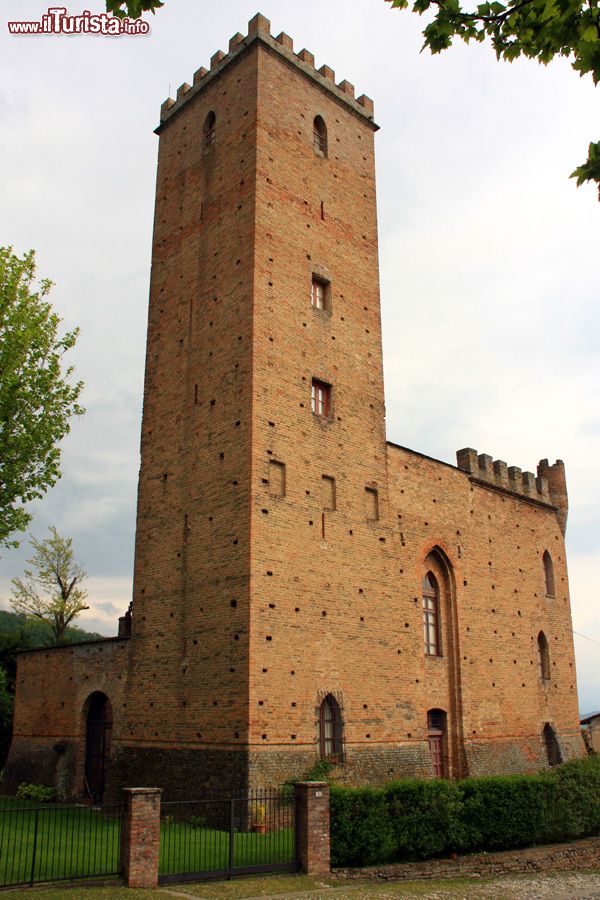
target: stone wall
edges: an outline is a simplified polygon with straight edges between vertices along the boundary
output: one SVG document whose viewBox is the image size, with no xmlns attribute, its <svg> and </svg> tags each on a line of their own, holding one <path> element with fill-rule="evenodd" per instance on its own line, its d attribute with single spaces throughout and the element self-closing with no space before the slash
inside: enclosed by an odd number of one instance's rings
<svg viewBox="0 0 600 900">
<path fill-rule="evenodd" d="M 589 868 L 597 869 L 600 856 L 600 838 L 595 837 L 567 844 L 558 844 L 493 853 L 479 853 L 448 859 L 430 860 L 423 862 L 366 867 L 362 869 L 342 868 L 332 870 L 331 877 L 344 881 L 394 880 L 400 881 L 471 877 L 488 877 L 542 872 L 565 871 Z"/>
</svg>

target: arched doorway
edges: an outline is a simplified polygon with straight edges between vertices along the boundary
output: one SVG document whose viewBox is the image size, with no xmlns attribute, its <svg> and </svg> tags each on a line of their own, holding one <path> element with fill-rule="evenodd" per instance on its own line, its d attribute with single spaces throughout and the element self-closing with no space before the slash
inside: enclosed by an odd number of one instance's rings
<svg viewBox="0 0 600 900">
<path fill-rule="evenodd" d="M 85 789 L 86 793 L 94 802 L 102 802 L 109 762 L 112 726 L 112 708 L 108 698 L 103 692 L 94 692 L 88 699 L 88 705 L 86 721 Z"/>
<path fill-rule="evenodd" d="M 559 743 L 554 728 L 547 722 L 544 727 L 542 735 L 548 762 L 548 766 L 553 767 L 562 764 L 562 755 Z"/>
<path fill-rule="evenodd" d="M 434 777 L 439 778 L 447 777 L 446 752 L 445 744 L 447 727 L 446 724 L 446 712 L 440 709 L 432 709 L 427 712 L 428 740 L 432 764 L 432 773 Z"/>
</svg>

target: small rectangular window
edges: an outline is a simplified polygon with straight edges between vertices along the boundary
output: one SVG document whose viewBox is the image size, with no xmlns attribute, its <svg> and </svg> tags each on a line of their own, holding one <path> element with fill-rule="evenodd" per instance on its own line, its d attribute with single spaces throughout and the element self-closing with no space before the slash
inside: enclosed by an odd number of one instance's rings
<svg viewBox="0 0 600 900">
<path fill-rule="evenodd" d="M 378 491 L 374 488 L 367 487 L 365 490 L 365 497 L 366 517 L 368 521 L 377 521 L 379 517 Z"/>
<path fill-rule="evenodd" d="M 274 460 L 269 460 L 269 485 L 271 497 L 284 497 L 286 492 L 285 464 Z"/>
<path fill-rule="evenodd" d="M 324 418 L 329 418 L 331 411 L 331 386 L 323 382 L 313 379 L 311 389 L 311 407 L 314 414 Z"/>
<path fill-rule="evenodd" d="M 336 487 L 335 478 L 324 475 L 322 477 L 322 501 L 323 509 L 332 511 L 336 509 Z"/>
<path fill-rule="evenodd" d="M 311 286 L 311 305 L 315 308 L 321 310 L 327 310 L 329 307 L 329 283 L 325 280 L 313 275 Z"/>
</svg>

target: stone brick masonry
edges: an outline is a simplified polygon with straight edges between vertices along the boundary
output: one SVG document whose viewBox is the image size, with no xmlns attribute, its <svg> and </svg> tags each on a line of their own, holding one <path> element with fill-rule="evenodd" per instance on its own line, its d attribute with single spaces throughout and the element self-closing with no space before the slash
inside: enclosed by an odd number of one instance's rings
<svg viewBox="0 0 600 900">
<path fill-rule="evenodd" d="M 442 723 L 440 765 L 448 776 L 537 770 L 549 761 L 545 732 L 555 736 L 563 760 L 583 752 L 579 728 L 564 536 L 568 508 L 563 464 L 541 461 L 536 476 L 468 448 L 459 452 L 457 468 L 386 440 L 376 222 L 373 103 L 324 65 L 317 71 L 311 51 L 294 52 L 290 36 L 272 37 L 268 20 L 258 14 L 240 34 L 161 109 L 141 452 L 131 639 L 85 652 L 69 648 L 21 657 L 13 747 L 5 776 L 14 785 L 34 763 L 47 781 L 58 777 L 52 748 L 64 735 L 72 749 L 66 781 L 72 794 L 81 793 L 88 691 L 102 690 L 111 701 L 113 720 L 108 789 L 131 783 L 163 786 L 167 798 L 189 796 L 209 786 L 252 787 L 304 776 L 326 746 L 320 738 L 320 705 L 330 695 L 340 712 L 337 780 L 358 784 L 433 773 L 427 711 L 436 710 Z M 438 586 L 437 653 L 424 654 L 422 580 L 428 571 Z M 312 411 L 314 384 L 327 393 L 325 416 Z M 323 305 L 310 302 L 313 278 L 322 286 Z M 539 634 L 546 640 L 547 673 L 541 672 Z M 554 584 L 549 591 L 543 554 L 550 557 Z M 98 672 L 97 661 L 109 651 L 111 663 Z"/>
</svg>

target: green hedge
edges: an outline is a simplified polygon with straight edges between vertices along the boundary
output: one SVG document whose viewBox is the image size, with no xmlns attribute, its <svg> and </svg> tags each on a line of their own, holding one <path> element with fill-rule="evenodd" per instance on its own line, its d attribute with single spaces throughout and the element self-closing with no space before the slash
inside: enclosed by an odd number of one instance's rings
<svg viewBox="0 0 600 900">
<path fill-rule="evenodd" d="M 331 860 L 333 866 L 357 866 L 423 859 L 455 852 L 493 851 L 575 839 L 600 833 L 600 755 L 571 762 L 538 775 L 524 775 L 472 778 L 457 782 L 438 780 L 408 780 L 393 782 L 382 788 L 346 788 L 333 785 L 331 789 Z"/>
</svg>

